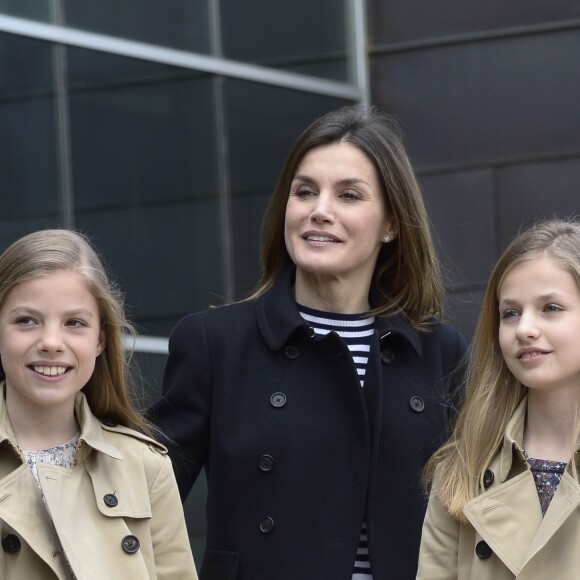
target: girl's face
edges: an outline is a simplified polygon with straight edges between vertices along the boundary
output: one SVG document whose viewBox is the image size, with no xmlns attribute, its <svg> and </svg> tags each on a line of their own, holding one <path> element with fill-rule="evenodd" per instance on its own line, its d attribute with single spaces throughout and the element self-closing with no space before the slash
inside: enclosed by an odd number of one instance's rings
<svg viewBox="0 0 580 580">
<path fill-rule="evenodd" d="M 351 279 L 362 285 L 370 282 L 384 235 L 396 237 L 391 218 L 386 214 L 380 179 L 374 166 L 361 150 L 349 143 L 338 143 L 318 147 L 308 152 L 299 165 L 293 180 L 285 214 L 285 240 L 288 253 L 300 272 L 305 275 L 340 277 Z"/>
<path fill-rule="evenodd" d="M 6 377 L 7 399 L 13 408 L 36 410 L 50 406 L 73 410 L 75 396 L 86 384 L 93 373 L 96 359 L 104 348 L 105 338 L 102 329 L 97 301 L 88 289 L 84 279 L 75 271 L 63 270 L 17 284 L 8 294 L 0 312 L 0 357 Z"/>
<path fill-rule="evenodd" d="M 580 389 L 580 290 L 573 277 L 547 256 L 530 260 L 515 267 L 507 273 L 499 289 L 499 343 L 508 368 L 521 383 L 531 389 L 554 389 L 563 388 L 575 390 Z"/>
</svg>

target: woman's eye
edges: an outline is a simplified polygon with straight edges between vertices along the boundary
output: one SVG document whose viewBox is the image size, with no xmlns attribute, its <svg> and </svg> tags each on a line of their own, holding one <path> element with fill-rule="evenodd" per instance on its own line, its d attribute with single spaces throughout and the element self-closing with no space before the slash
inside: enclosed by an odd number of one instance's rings
<svg viewBox="0 0 580 580">
<path fill-rule="evenodd" d="M 34 324 L 36 322 L 31 317 L 27 317 L 23 316 L 19 317 L 15 320 L 15 324 L 23 326 L 30 326 Z"/>
<path fill-rule="evenodd" d="M 315 193 L 311 188 L 305 187 L 299 187 L 292 193 L 297 197 L 302 198 L 309 197 L 315 195 Z"/>
<path fill-rule="evenodd" d="M 545 306 L 544 311 L 547 312 L 558 312 L 562 311 L 562 308 L 555 304 L 549 304 Z"/>
<path fill-rule="evenodd" d="M 339 196 L 347 201 L 354 201 L 360 199 L 361 199 L 361 195 L 358 192 L 350 190 L 348 190 L 341 193 Z"/>
<path fill-rule="evenodd" d="M 73 328 L 78 328 L 85 327 L 87 326 L 85 322 L 81 320 L 76 319 L 72 319 L 68 321 L 67 320 L 66 326 Z"/>
</svg>

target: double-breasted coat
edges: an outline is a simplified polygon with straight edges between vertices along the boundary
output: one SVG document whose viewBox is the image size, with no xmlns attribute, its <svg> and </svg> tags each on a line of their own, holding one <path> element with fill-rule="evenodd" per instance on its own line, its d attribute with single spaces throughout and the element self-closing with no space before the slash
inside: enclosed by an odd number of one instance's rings
<svg viewBox="0 0 580 580">
<path fill-rule="evenodd" d="M 571 474 L 569 465 L 563 476 L 546 513 L 543 517 L 533 476 L 522 450 L 526 403 L 525 398 L 515 412 L 505 431 L 502 447 L 485 473 L 484 482 L 488 487 L 483 493 L 467 503 L 463 510 L 468 522 L 462 523 L 451 517 L 435 495 L 430 500 L 424 526 L 421 546 L 418 578 L 426 580 L 542 580 L 546 579 L 575 580 L 580 577 L 580 486 Z M 437 473 L 434 483 L 435 488 L 441 475 Z M 574 458 L 578 462 L 578 450 Z"/>
<path fill-rule="evenodd" d="M 180 499 L 170 461 L 163 446 L 130 429 L 98 421 L 92 414 L 82 392 L 78 394 L 75 403 L 77 419 L 81 427 L 80 442 L 72 468 L 37 463 L 43 497 L 15 441 L 8 417 L 2 388 L 0 394 L 0 579 L 5 580 L 62 580 L 71 578 L 66 560 L 78 580 L 126 580 L 131 579 L 196 580 L 197 576 L 189 545 Z"/>
<path fill-rule="evenodd" d="M 426 504 L 419 482 L 421 467 L 446 435 L 449 391 L 457 387 L 451 377 L 464 353 L 465 344 L 458 331 L 437 322 L 430 332 L 418 333 L 399 317 L 378 320 L 362 389 L 348 347 L 334 332 L 320 339 L 300 315 L 291 293 L 294 270 L 289 268 L 269 291 L 257 299 L 211 309 L 185 317 L 172 332 L 162 398 L 151 411 L 158 425 L 176 444 L 171 450 L 182 497 L 187 495 L 202 466 L 206 468 L 208 481 L 207 516 L 207 547 L 199 576 L 204 580 L 350 580 L 363 519 L 366 511 L 371 562 L 376 579 L 408 579 L 415 578 L 421 527 Z"/>
</svg>

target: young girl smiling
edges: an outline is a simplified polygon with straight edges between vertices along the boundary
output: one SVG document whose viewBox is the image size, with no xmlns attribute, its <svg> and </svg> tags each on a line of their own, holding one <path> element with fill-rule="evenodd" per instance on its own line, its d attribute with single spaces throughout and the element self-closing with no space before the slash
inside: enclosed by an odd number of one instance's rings
<svg viewBox="0 0 580 580">
<path fill-rule="evenodd" d="M 423 529 L 418 578 L 497 580 L 516 578 L 523 580 L 550 578 L 574 579 L 578 577 L 580 533 L 580 487 L 578 479 L 578 439 L 580 420 L 580 225 L 573 222 L 553 220 L 538 224 L 516 238 L 501 257 L 491 276 L 472 347 L 467 396 L 452 438 L 433 457 L 427 467 L 427 477 L 434 476 L 430 501 Z"/>
<path fill-rule="evenodd" d="M 151 438 L 151 428 L 130 403 L 127 361 L 122 345 L 122 331 L 131 329 L 124 315 L 121 298 L 107 277 L 99 258 L 82 235 L 64 230 L 42 230 L 19 239 L 0 256 L 0 484 L 0 577 L 6 580 L 30 578 L 85 579 L 197 579 L 174 476 L 165 448 Z"/>
</svg>

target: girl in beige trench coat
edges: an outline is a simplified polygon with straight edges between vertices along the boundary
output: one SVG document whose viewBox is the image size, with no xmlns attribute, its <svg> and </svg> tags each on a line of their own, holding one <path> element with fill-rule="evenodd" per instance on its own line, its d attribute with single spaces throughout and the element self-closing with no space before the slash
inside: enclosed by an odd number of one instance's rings
<svg viewBox="0 0 580 580">
<path fill-rule="evenodd" d="M 420 550 L 418 579 L 528 580 L 574 580 L 580 577 L 580 500 L 578 439 L 580 420 L 580 224 L 571 221 L 553 220 L 535 225 L 513 241 L 498 262 L 490 278 L 472 347 L 466 398 L 451 439 L 433 457 L 426 467 L 427 480 L 433 479 Z"/>
<path fill-rule="evenodd" d="M 131 329 L 124 316 L 121 298 L 109 281 L 99 259 L 84 237 L 66 230 L 44 230 L 21 238 L 0 255 L 0 579 L 5 580 L 130 580 L 153 579 L 197 580 L 172 466 L 164 447 L 151 438 L 150 425 L 132 408 L 128 388 L 127 363 L 122 346 L 122 331 Z"/>
</svg>

